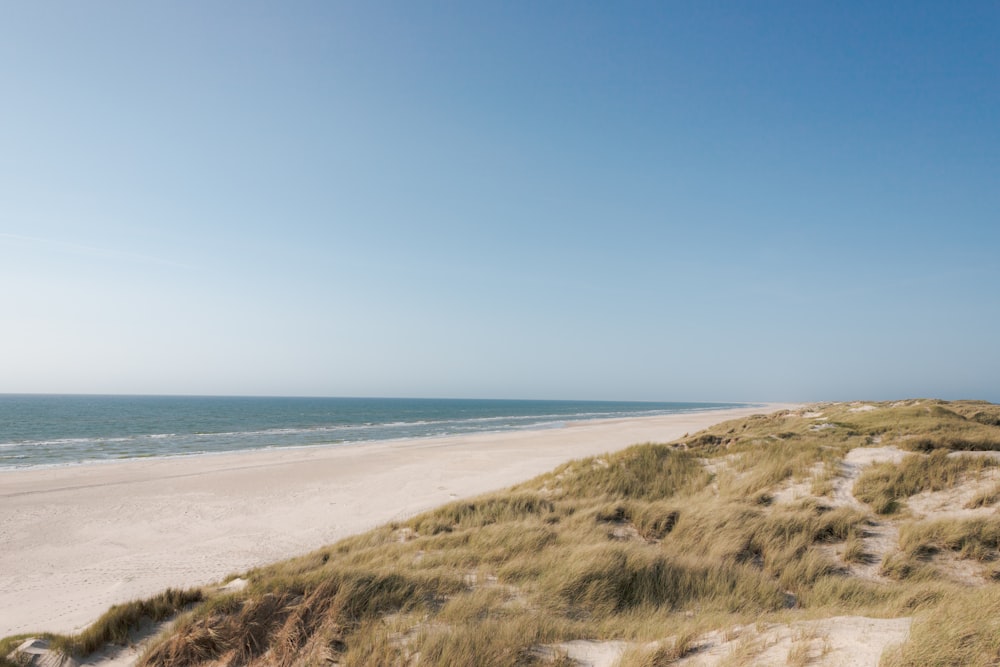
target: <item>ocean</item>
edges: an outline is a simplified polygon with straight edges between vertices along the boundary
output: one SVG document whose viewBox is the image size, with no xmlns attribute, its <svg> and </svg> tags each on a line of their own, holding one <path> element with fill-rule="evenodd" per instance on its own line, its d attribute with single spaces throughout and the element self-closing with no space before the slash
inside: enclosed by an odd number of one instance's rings
<svg viewBox="0 0 1000 667">
<path fill-rule="evenodd" d="M 22 468 L 285 447 L 320 446 L 342 446 L 380 440 L 396 440 L 486 432 L 555 428 L 572 421 L 662 415 L 699 410 L 711 410 L 741 407 L 746 404 L 450 399 L 134 396 L 54 395 L 0 395 L 0 469 Z"/>
</svg>

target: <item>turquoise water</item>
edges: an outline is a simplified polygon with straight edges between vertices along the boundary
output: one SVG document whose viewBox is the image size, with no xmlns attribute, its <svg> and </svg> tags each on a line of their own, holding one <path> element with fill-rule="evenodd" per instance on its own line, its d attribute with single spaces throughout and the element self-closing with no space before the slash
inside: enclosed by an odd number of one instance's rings
<svg viewBox="0 0 1000 667">
<path fill-rule="evenodd" d="M 171 456 L 295 446 L 344 445 L 382 440 L 557 427 L 571 421 L 671 414 L 696 410 L 735 408 L 744 404 L 446 399 L 316 398 L 35 395 L 0 395 L 0 468 L 17 468 L 160 456 Z"/>
</svg>

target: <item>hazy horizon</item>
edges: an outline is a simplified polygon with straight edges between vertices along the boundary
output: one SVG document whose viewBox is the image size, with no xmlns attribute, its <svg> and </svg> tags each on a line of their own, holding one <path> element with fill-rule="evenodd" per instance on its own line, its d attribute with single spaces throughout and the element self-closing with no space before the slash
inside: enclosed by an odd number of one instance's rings
<svg viewBox="0 0 1000 667">
<path fill-rule="evenodd" d="M 448 396 L 357 396 L 298 395 L 288 394 L 275 395 L 253 394 L 194 394 L 172 393 L 127 393 L 123 394 L 101 393 L 23 392 L 0 392 L 0 396 L 57 397 L 61 396 L 72 397 L 151 398 L 240 398 L 263 399 L 288 399 L 391 400 L 409 401 L 413 400 L 521 402 L 616 403 L 668 403 L 702 405 L 725 404 L 743 404 L 747 405 L 760 404 L 781 403 L 784 401 L 752 401 L 702 400 L 698 401 L 645 399 L 557 398 L 541 398 L 505 396 L 466 396 L 462 397 Z"/>
</svg>

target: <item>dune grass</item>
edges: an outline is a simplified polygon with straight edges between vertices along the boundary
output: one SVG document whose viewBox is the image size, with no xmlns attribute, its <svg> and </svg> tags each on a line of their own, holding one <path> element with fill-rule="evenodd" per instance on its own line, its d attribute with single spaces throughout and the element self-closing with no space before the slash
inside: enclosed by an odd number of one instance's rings
<svg viewBox="0 0 1000 667">
<path fill-rule="evenodd" d="M 994 484 L 991 488 L 982 490 L 967 502 L 964 507 L 967 509 L 973 509 L 991 506 L 1000 501 L 1000 484 Z"/>
<path fill-rule="evenodd" d="M 48 633 L 26 634 L 0 639 L 0 667 L 21 667 L 7 656 L 27 638 L 39 638 L 47 641 L 52 649 L 67 655 L 86 656 L 110 644 L 126 645 L 146 626 L 161 622 L 176 616 L 185 609 L 204 600 L 202 589 L 169 589 L 150 598 L 114 605 L 96 621 L 77 635 L 63 635 Z"/>
<path fill-rule="evenodd" d="M 940 667 L 961 665 L 965 667 L 986 667 L 996 665 L 1000 656 L 1000 586 L 991 586 L 953 596 L 944 600 L 932 609 L 925 610 L 916 617 L 907 642 L 897 649 L 887 653 L 880 662 L 881 667 Z"/>
<path fill-rule="evenodd" d="M 660 444 L 647 444 L 634 446 L 604 457 L 593 457 L 565 464 L 539 480 L 554 498 L 588 498 L 604 496 L 623 499 L 654 500 L 669 498 L 679 493 L 691 493 L 707 485 L 711 476 L 699 462 L 695 454 L 687 450 Z M 530 486 L 538 487 L 538 480 Z"/>
<path fill-rule="evenodd" d="M 191 589 L 185 590 L 169 589 L 151 598 L 126 603 L 113 606 L 94 623 L 78 635 L 56 637 L 53 641 L 53 646 L 65 652 L 80 655 L 87 655 L 107 644 L 117 644 L 122 645 L 128 642 L 131 634 L 138 630 L 144 622 L 157 623 L 172 617 L 189 605 L 202 601 L 204 595 L 200 589 Z"/>
<path fill-rule="evenodd" d="M 905 404 L 869 412 L 852 414 L 849 418 L 857 428 L 871 434 L 884 434 L 902 448 L 925 453 L 938 449 L 953 451 L 1000 451 L 1000 406 L 980 401 L 963 401 L 917 400 L 901 402 Z"/>
<path fill-rule="evenodd" d="M 162 614 L 195 603 L 142 657 L 141 667 L 297 665 L 338 663 L 342 665 L 572 665 L 564 653 L 543 648 L 574 639 L 636 641 L 622 664 L 667 665 L 690 652 L 701 634 L 762 620 L 858 614 L 885 616 L 927 614 L 998 593 L 1000 586 L 984 576 L 981 591 L 938 578 L 926 555 L 936 550 L 985 561 L 998 555 L 1000 526 L 996 520 L 903 525 L 898 552 L 884 556 L 881 582 L 852 577 L 851 567 L 883 556 L 866 552 L 864 537 L 872 519 L 867 507 L 839 506 L 832 499 L 843 456 L 853 448 L 877 444 L 905 447 L 922 439 L 986 442 L 999 432 L 1000 409 L 989 404 L 917 400 L 860 411 L 852 404 L 822 404 L 797 413 L 780 413 L 727 422 L 673 443 L 639 445 L 616 453 L 574 461 L 509 490 L 449 504 L 405 521 L 389 524 L 303 556 L 246 573 L 248 587 L 238 592 L 212 593 L 200 601 L 166 593 Z M 856 481 L 855 493 L 878 512 L 924 489 L 946 488 L 995 464 L 990 459 L 914 453 L 897 466 L 875 466 Z M 140 619 L 161 617 L 159 602 L 112 610 L 82 636 L 60 644 L 67 652 L 86 653 L 104 641 L 120 641 Z M 962 628 L 925 626 L 927 640 L 911 640 L 891 665 L 918 664 L 934 642 L 943 642 Z M 779 488 L 794 481 L 821 493 L 797 502 L 776 502 Z M 811 644 L 803 639 L 790 650 L 789 661 L 807 661 Z M 979 621 L 966 629 L 979 639 L 992 625 Z M 973 639 L 985 654 L 992 641 Z M 744 652 L 756 650 L 749 637 Z"/>
<path fill-rule="evenodd" d="M 696 643 L 698 635 L 691 631 L 687 631 L 676 635 L 667 641 L 658 642 L 650 646 L 638 646 L 627 649 L 619 661 L 619 667 L 666 667 L 696 652 L 697 648 Z"/>
<path fill-rule="evenodd" d="M 899 545 L 903 552 L 914 556 L 929 555 L 941 550 L 953 552 L 961 558 L 985 561 L 994 559 L 1000 546 L 1000 518 L 992 516 L 988 517 L 962 520 L 954 520 L 948 519 L 904 524 L 900 529 Z"/>
<path fill-rule="evenodd" d="M 899 510 L 907 498 L 923 491 L 938 491 L 958 486 L 968 478 L 978 475 L 997 466 L 997 461 L 991 458 L 964 456 L 949 456 L 947 450 L 937 449 L 928 455 L 916 454 L 906 456 L 899 464 L 882 463 L 869 466 L 856 481 L 852 492 L 857 498 L 871 505 L 878 514 L 890 514 Z"/>
<path fill-rule="evenodd" d="M 864 531 L 856 529 L 852 529 L 849 533 L 845 541 L 842 556 L 843 562 L 851 564 L 858 564 L 867 563 L 871 556 L 866 552 L 862 536 Z"/>
</svg>

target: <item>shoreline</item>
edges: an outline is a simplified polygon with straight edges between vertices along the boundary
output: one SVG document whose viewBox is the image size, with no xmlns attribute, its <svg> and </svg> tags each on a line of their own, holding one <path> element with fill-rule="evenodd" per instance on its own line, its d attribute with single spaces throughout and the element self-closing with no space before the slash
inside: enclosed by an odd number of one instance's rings
<svg viewBox="0 0 1000 667">
<path fill-rule="evenodd" d="M 608 417 L 567 418 L 559 420 L 553 415 L 553 421 L 536 424 L 526 427 L 492 430 L 472 431 L 461 433 L 411 436 L 366 440 L 357 440 L 304 444 L 274 445 L 251 448 L 156 454 L 117 458 L 97 458 L 84 460 L 14 466 L 0 466 L 0 482 L 4 474 L 41 470 L 122 464 L 152 461 L 272 452 L 324 448 L 352 447 L 398 443 L 418 443 L 424 440 L 437 440 L 455 437 L 473 437 L 480 435 L 518 434 L 528 432 L 555 430 L 579 424 L 588 424 L 629 420 L 655 418 L 696 413 L 705 413 L 747 409 L 752 410 L 768 410 L 772 403 L 746 403 L 738 407 L 694 408 L 658 414 Z"/>
<path fill-rule="evenodd" d="M 669 441 L 733 418 L 794 407 L 790 404 L 769 404 L 752 407 L 680 413 L 658 416 L 573 421 L 556 428 L 493 432 L 336 445 L 291 447 L 145 459 L 0 471 L 0 569 L 0 636 L 36 631 L 75 632 L 86 626 L 113 604 L 155 594 L 166 588 L 205 585 L 248 569 L 301 554 L 390 521 L 399 520 L 456 499 L 502 489 L 545 472 L 568 460 L 613 451 L 640 442 Z"/>
</svg>

